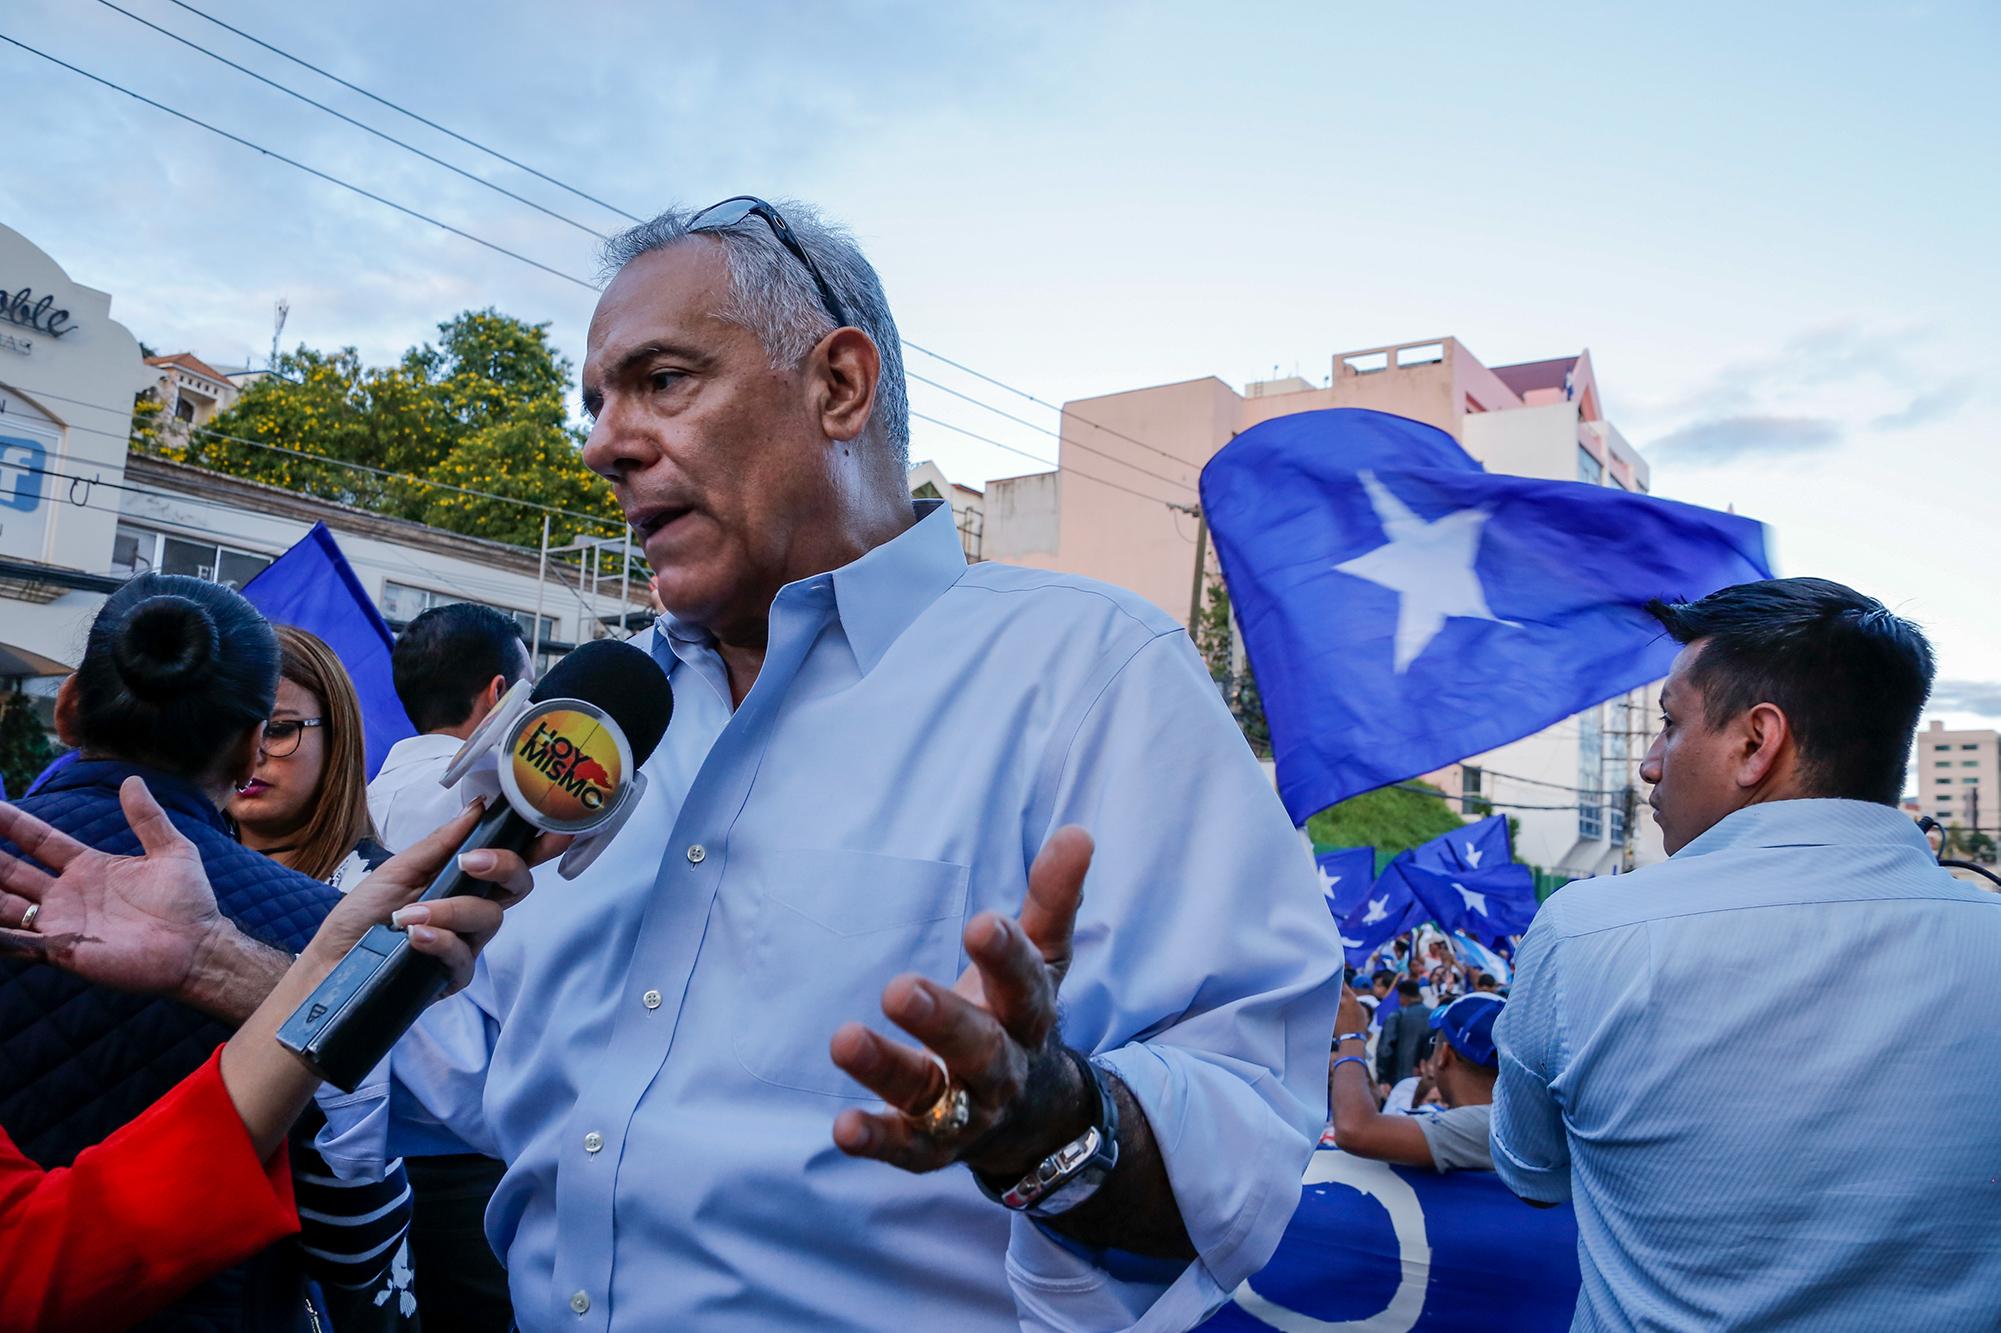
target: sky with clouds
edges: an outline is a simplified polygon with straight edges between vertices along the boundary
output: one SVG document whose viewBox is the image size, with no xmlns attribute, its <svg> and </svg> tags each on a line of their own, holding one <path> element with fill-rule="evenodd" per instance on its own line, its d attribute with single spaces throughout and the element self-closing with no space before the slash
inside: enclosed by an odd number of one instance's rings
<svg viewBox="0 0 2001 1333">
<path fill-rule="evenodd" d="M 14 0 L 0 10 L 1 34 L 575 277 L 593 277 L 598 234 L 661 207 L 747 192 L 810 199 L 853 228 L 877 264 L 906 337 L 1051 402 L 1215 373 L 1231 383 L 1296 372 L 1320 382 L 1335 351 L 1451 334 L 1492 365 L 1591 350 L 1611 418 L 1651 459 L 1657 492 L 1771 522 L 1783 573 L 1834 576 L 1925 623 L 1940 649 L 1940 716 L 2001 725 L 2001 620 L 1989 602 L 2001 329 L 1993 70 L 2001 53 L 2001 9 L 1990 3 L 1354 5 L 791 3 L 347 3 L 282 7 L 218 0 L 117 0 L 118 6 L 563 215 L 518 205 L 250 79 L 98 0 Z M 0 215 L 113 300 L 113 314 L 149 344 L 232 365 L 263 358 L 278 297 L 292 306 L 284 339 L 391 359 L 460 309 L 489 305 L 540 322 L 579 360 L 592 292 L 415 221 L 0 42 L 7 104 Z M 597 197 L 608 209 L 505 166 L 214 25 L 205 12 Z M 913 451 L 972 484 L 1037 468 L 1028 458 L 919 422 Z M 914 408 L 1049 459 L 1054 439 L 919 383 Z M 1048 428 L 1054 415 L 917 354 L 910 367 Z"/>
</svg>

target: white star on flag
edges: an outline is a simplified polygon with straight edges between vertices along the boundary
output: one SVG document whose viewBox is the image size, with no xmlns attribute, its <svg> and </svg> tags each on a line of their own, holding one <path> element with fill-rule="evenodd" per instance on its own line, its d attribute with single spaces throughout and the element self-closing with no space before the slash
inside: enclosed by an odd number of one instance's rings
<svg viewBox="0 0 2001 1333">
<path fill-rule="evenodd" d="M 1322 894 L 1330 904 L 1335 901 L 1334 887 L 1340 882 L 1343 876 L 1331 875 L 1323 865 L 1316 866 Z"/>
<path fill-rule="evenodd" d="M 1491 612 L 1474 567 L 1481 535 L 1490 513 L 1483 509 L 1461 509 L 1429 522 L 1418 517 L 1368 470 L 1357 474 L 1388 539 L 1383 545 L 1334 566 L 1337 571 L 1376 583 L 1399 594 L 1399 609 L 1394 641 L 1394 668 L 1399 675 L 1422 653 L 1451 617 L 1471 617 L 1511 624 Z"/>
<path fill-rule="evenodd" d="M 1469 868 L 1478 869 L 1480 865 L 1480 861 L 1483 854 L 1474 843 L 1468 842 L 1465 846 L 1465 858 L 1468 862 Z"/>
<path fill-rule="evenodd" d="M 1378 923 L 1387 918 L 1387 908 L 1390 900 L 1388 894 L 1382 898 L 1368 900 L 1368 910 L 1360 923 L 1366 925 Z"/>
<path fill-rule="evenodd" d="M 1460 893 L 1466 907 L 1484 916 L 1489 915 L 1486 905 L 1486 894 L 1476 891 L 1470 890 L 1458 882 L 1453 882 L 1452 887 Z"/>
<path fill-rule="evenodd" d="M 1343 935 L 1339 937 L 1344 947 L 1349 948 L 1358 948 L 1363 947 L 1363 941 L 1349 939 Z"/>
</svg>

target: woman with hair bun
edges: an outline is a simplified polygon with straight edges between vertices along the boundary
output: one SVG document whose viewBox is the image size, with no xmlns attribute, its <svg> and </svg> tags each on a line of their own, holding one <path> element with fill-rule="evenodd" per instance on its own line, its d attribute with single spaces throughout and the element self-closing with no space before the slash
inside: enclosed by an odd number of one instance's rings
<svg viewBox="0 0 2001 1333">
<path fill-rule="evenodd" d="M 303 949 L 339 898 L 333 888 L 239 844 L 222 808 L 253 771 L 279 686 L 280 646 L 272 627 L 237 592 L 201 579 L 148 573 L 129 580 L 108 598 L 90 627 L 82 662 L 56 696 L 55 729 L 80 756 L 51 777 L 19 807 L 95 850 L 128 855 L 141 850 L 119 803 L 120 784 L 139 775 L 170 821 L 198 852 L 222 917 L 277 962 L 271 980 Z M 39 964 L 0 956 L 0 1126 L 25 1155 L 44 1168 L 67 1166 L 84 1150 L 128 1123 L 205 1062 L 251 1009 L 124 993 Z M 172 1327 L 286 1331 L 312 1328 L 301 1248 L 287 1241 L 190 1293 L 166 1315 Z M 33 909 L 14 902 L 0 913 L 0 928 L 34 931 Z"/>
</svg>

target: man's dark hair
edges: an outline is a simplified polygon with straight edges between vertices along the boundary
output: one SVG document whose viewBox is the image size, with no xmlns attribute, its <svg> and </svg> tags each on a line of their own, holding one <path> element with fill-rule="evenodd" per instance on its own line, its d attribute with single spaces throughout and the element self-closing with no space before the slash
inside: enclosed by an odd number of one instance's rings
<svg viewBox="0 0 2001 1333">
<path fill-rule="evenodd" d="M 427 733 L 462 724 L 469 718 L 475 696 L 497 675 L 511 684 L 528 672 L 526 643 L 517 620 L 499 611 L 472 603 L 456 603 L 429 609 L 412 620 L 397 639 L 392 656 L 394 687 L 416 730 Z"/>
<path fill-rule="evenodd" d="M 1388 985 L 1393 985 L 1397 979 L 1396 974 L 1388 969 L 1377 969 L 1370 978 L 1372 986 L 1377 984 Z"/>
<path fill-rule="evenodd" d="M 1759 703 L 1772 703 L 1785 714 L 1799 749 L 1803 781 L 1818 795 L 1895 805 L 1901 799 L 1909 752 L 1935 674 L 1934 652 L 1921 630 L 1874 600 L 1838 583 L 1818 578 L 1791 578 L 1736 585 L 1688 603 L 1648 602 L 1647 609 L 1679 644 L 1702 643 L 1688 677 L 1702 692 L 1707 725 L 1718 728 Z"/>
<path fill-rule="evenodd" d="M 1396 988 L 1399 995 L 1407 999 L 1421 999 L 1421 987 L 1417 981 L 1406 978 L 1398 982 Z"/>
</svg>

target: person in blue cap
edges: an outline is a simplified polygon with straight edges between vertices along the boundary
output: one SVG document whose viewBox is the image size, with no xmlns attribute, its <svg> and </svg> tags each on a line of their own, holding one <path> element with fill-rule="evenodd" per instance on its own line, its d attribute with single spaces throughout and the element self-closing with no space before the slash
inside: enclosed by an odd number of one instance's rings
<svg viewBox="0 0 2001 1333">
<path fill-rule="evenodd" d="M 1345 988 L 1337 1019 L 1337 1054 L 1330 1067 L 1330 1097 L 1336 1144 L 1345 1152 L 1370 1159 L 1432 1168 L 1442 1173 L 1453 1170 L 1493 1170 L 1488 1138 L 1499 1061 L 1492 1031 L 1505 1003 L 1497 994 L 1472 993 L 1432 1011 L 1429 1024 L 1436 1037 L 1428 1067 L 1447 1109 L 1435 1114 L 1413 1115 L 1385 1113 L 1379 1109 L 1364 1052 L 1368 1016 L 1353 991 Z"/>
</svg>

